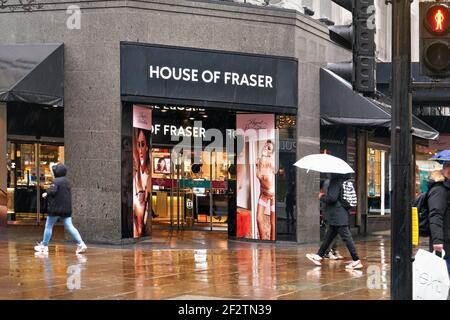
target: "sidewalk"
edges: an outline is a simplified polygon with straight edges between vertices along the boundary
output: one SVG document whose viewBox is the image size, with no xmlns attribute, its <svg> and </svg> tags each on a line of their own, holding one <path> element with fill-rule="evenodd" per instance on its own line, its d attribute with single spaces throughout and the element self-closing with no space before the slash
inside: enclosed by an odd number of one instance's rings
<svg viewBox="0 0 450 320">
<path fill-rule="evenodd" d="M 237 241 L 228 241 L 225 233 L 190 232 L 171 232 L 156 229 L 152 239 L 133 245 L 120 246 L 90 245 L 87 253 L 82 256 L 75 256 L 75 244 L 64 242 L 61 230 L 57 230 L 48 256 L 36 255 L 33 250 L 34 241 L 40 238 L 41 228 L 0 228 L 0 299 L 218 299 L 389 299 L 389 270 L 390 246 L 388 238 L 381 236 L 356 243 L 365 268 L 361 270 L 349 272 L 343 268 L 350 258 L 344 247 L 341 251 L 348 260 L 340 261 L 328 261 L 321 267 L 314 266 L 305 257 L 306 252 L 316 252 L 316 247 L 299 246 L 291 243 L 261 244 Z"/>
</svg>

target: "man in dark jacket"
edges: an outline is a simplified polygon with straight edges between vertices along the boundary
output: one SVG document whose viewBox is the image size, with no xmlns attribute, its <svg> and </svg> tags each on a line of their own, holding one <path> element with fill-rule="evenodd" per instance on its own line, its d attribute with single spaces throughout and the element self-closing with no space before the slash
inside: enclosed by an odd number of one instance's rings
<svg viewBox="0 0 450 320">
<path fill-rule="evenodd" d="M 347 265 L 345 269 L 359 269 L 363 267 L 356 250 L 349 227 L 349 214 L 348 210 L 350 206 L 347 201 L 343 197 L 343 184 L 345 180 L 345 177 L 341 175 L 332 175 L 326 194 L 321 194 L 321 199 L 325 204 L 325 215 L 329 225 L 327 232 L 320 248 L 317 254 L 306 254 L 307 258 L 317 265 L 321 265 L 321 262 L 326 252 L 330 245 L 336 237 L 339 234 L 346 245 L 352 257 L 353 262 Z"/>
<path fill-rule="evenodd" d="M 445 162 L 440 176 L 433 176 L 434 183 L 429 190 L 428 197 L 429 218 L 430 232 L 430 249 L 441 253 L 444 249 L 445 253 L 445 258 L 450 275 L 450 208 L 449 204 L 450 198 L 450 161 Z"/>
<path fill-rule="evenodd" d="M 54 225 L 59 220 L 63 221 L 65 229 L 72 237 L 76 241 L 77 245 L 76 253 L 78 254 L 86 251 L 87 247 L 83 241 L 77 229 L 73 225 L 71 216 L 72 209 L 71 186 L 66 176 L 67 170 L 63 164 L 58 164 L 54 165 L 52 164 L 49 166 L 54 177 L 53 183 L 42 196 L 44 198 L 48 198 L 48 215 L 45 228 L 43 240 L 34 247 L 35 251 L 39 252 L 48 253 L 48 244 L 51 238 Z"/>
</svg>

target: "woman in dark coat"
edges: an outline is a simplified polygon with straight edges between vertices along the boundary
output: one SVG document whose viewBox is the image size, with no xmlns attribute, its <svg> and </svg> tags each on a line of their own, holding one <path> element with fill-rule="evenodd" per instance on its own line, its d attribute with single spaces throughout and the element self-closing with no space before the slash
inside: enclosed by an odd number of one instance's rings
<svg viewBox="0 0 450 320">
<path fill-rule="evenodd" d="M 321 200 L 325 205 L 325 216 L 328 221 L 329 226 L 321 246 L 317 254 L 307 254 L 306 257 L 317 265 L 321 265 L 321 262 L 326 252 L 330 245 L 336 237 L 339 234 L 346 245 L 352 257 L 353 262 L 347 265 L 345 269 L 359 269 L 363 267 L 356 250 L 349 226 L 349 214 L 348 210 L 350 206 L 348 202 L 343 197 L 343 184 L 346 179 L 345 176 L 336 174 L 331 177 L 330 182 L 326 191 L 326 194 L 322 193 L 320 194 Z"/>
<path fill-rule="evenodd" d="M 66 176 L 67 170 L 63 164 L 58 164 L 54 165 L 50 165 L 51 170 L 55 179 L 52 184 L 42 196 L 44 198 L 48 198 L 48 215 L 45 228 L 43 240 L 34 247 L 35 251 L 46 253 L 48 252 L 48 244 L 51 238 L 54 225 L 59 220 L 63 221 L 65 229 L 72 237 L 76 241 L 77 245 L 76 253 L 78 254 L 86 251 L 87 247 L 83 241 L 77 229 L 73 225 L 71 216 L 72 212 L 72 206 L 71 187 L 69 181 Z"/>
</svg>

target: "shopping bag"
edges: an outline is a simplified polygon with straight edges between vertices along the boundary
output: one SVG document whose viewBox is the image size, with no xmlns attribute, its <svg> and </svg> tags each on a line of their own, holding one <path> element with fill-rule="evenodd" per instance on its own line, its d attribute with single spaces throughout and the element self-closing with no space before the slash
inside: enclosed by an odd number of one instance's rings
<svg viewBox="0 0 450 320">
<path fill-rule="evenodd" d="M 449 292 L 450 282 L 446 261 L 442 258 L 437 256 L 435 252 L 431 253 L 425 250 L 419 249 L 415 257 L 413 264 L 413 300 L 446 300 Z M 442 250 L 442 257 L 446 255 Z"/>
</svg>

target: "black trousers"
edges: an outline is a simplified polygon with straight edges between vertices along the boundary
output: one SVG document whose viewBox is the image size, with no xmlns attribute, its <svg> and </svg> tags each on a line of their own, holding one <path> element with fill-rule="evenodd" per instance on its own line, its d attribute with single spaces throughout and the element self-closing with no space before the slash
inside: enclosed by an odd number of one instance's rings
<svg viewBox="0 0 450 320">
<path fill-rule="evenodd" d="M 348 226 L 329 226 L 326 233 L 323 241 L 318 253 L 319 256 L 323 257 L 330 245 L 336 237 L 339 234 L 346 245 L 352 257 L 353 261 L 357 261 L 359 259 L 350 230 Z"/>
<path fill-rule="evenodd" d="M 325 254 L 331 251 L 336 251 L 337 247 L 337 239 L 338 241 L 337 235 L 332 241 L 330 244 L 329 249 L 328 247 L 325 253 Z M 330 228 L 330 226 L 328 222 L 326 222 L 326 227 L 325 236 L 326 234 Z"/>
</svg>

